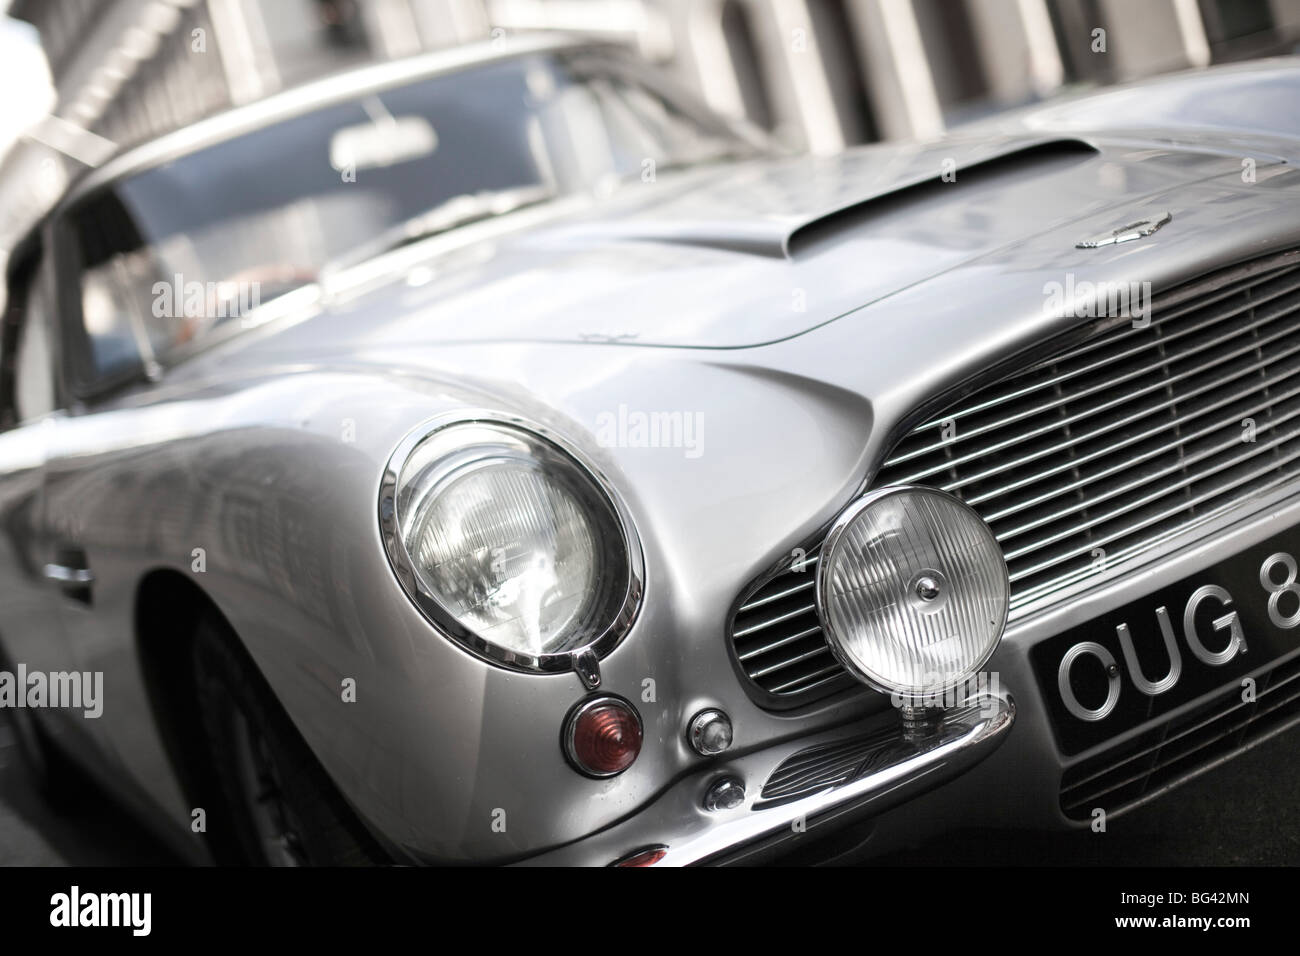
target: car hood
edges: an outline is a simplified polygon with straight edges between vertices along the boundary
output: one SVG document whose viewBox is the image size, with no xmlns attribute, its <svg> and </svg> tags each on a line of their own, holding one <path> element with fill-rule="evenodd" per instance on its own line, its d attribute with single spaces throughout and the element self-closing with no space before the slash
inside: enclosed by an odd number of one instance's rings
<svg viewBox="0 0 1300 956">
<path fill-rule="evenodd" d="M 629 345 L 739 348 L 787 339 L 964 264 L 1084 219 L 1128 217 L 1137 204 L 1188 183 L 1237 170 L 1239 159 L 1212 148 L 1113 142 L 1083 134 L 1066 138 L 1037 135 L 945 139 L 936 143 L 863 147 L 833 158 L 768 158 L 687 172 L 667 171 L 625 187 L 603 201 L 575 201 L 523 212 L 412 246 L 326 279 L 310 309 L 310 328 L 287 332 L 276 345 L 287 351 L 366 344 L 409 347 L 464 342 L 615 342 Z M 1261 153 L 1263 165 L 1277 160 Z"/>
</svg>

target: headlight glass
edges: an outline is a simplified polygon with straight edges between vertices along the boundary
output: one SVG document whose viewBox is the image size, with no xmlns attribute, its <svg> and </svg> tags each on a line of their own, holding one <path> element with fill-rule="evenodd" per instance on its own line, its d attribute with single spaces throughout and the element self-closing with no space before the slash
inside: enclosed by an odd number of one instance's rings
<svg viewBox="0 0 1300 956">
<path fill-rule="evenodd" d="M 892 487 L 873 492 L 846 510 L 831 527 L 818 568 L 817 603 L 831 649 L 850 672 L 877 689 L 914 698 L 952 689 L 971 676 L 988 660 L 1002 635 L 1008 614 L 1009 586 L 1005 561 L 998 543 L 985 522 L 963 502 L 943 492 L 921 487 Z"/>
<path fill-rule="evenodd" d="M 572 653 L 587 648 L 605 652 L 625 631 L 640 595 L 640 553 L 624 513 L 601 478 L 553 440 L 513 423 L 472 421 L 435 428 L 395 455 L 380 503 L 389 551 L 404 585 L 424 610 L 452 636 L 493 660 L 530 669 L 555 670 L 569 668 Z"/>
</svg>

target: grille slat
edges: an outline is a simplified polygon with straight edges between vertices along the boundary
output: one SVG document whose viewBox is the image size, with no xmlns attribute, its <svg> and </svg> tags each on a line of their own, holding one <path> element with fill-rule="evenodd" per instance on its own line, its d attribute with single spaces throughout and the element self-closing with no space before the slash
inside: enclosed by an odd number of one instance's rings
<svg viewBox="0 0 1300 956">
<path fill-rule="evenodd" d="M 1012 618 L 1023 608 L 1084 582 L 1098 570 L 1133 560 L 1183 530 L 1295 480 L 1300 473 L 1300 258 L 1295 251 L 1238 267 L 1167 291 L 1155 300 L 1146 329 L 1107 320 L 1020 371 L 982 388 L 902 437 L 876 475 L 875 486 L 914 483 L 940 487 L 962 498 L 987 520 L 1003 547 L 1012 583 Z M 851 684 L 829 654 L 810 595 L 815 576 L 816 548 L 801 569 L 778 572 L 746 595 L 731 622 L 731 638 L 743 671 L 781 707 L 809 701 Z M 955 434 L 942 435 L 947 423 L 955 424 Z"/>
<path fill-rule="evenodd" d="M 1053 568 L 1063 561 L 1091 552 L 1093 547 L 1121 539 L 1144 530 L 1151 525 L 1213 500 L 1217 497 L 1276 469 L 1279 464 L 1287 465 L 1292 464 L 1300 457 L 1300 447 L 1280 462 L 1270 461 L 1256 470 L 1218 488 L 1193 498 L 1182 498 L 1163 511 L 1153 513 L 1101 536 L 1093 535 L 1088 547 L 1077 546 L 1028 568 L 1022 568 L 1011 572 L 1010 577 L 1013 584 Z M 1164 492 L 1181 490 L 1192 482 L 1180 482 L 1167 488 Z M 1261 485 L 1259 490 L 1274 487 L 1275 483 Z M 1290 480 L 1294 475 L 1289 474 L 1282 477 L 1280 481 Z M 1091 529 L 1082 527 L 1076 533 L 1080 534 Z"/>
<path fill-rule="evenodd" d="M 755 647 L 749 648 L 739 655 L 739 659 L 743 662 L 786 646 L 793 642 L 818 635 L 821 631 L 819 624 L 801 630 L 795 633 Z"/>
<path fill-rule="evenodd" d="M 1198 313 L 1197 322 L 1204 318 L 1213 321 L 1234 317 L 1241 309 L 1240 301 L 1229 302 L 1224 311 L 1210 311 L 1207 306 L 1229 299 L 1240 300 L 1244 294 L 1254 294 L 1258 287 L 1279 279 L 1296 278 L 1288 265 L 1254 272 L 1238 281 L 1230 281 L 1216 289 L 1201 288 L 1189 301 L 1177 302 L 1178 294 L 1173 293 L 1161 299 L 1169 305 L 1161 307 L 1160 321 L 1169 322 L 1193 313 Z M 1069 362 L 1097 350 L 1113 347 L 1116 340 L 1139 335 L 1145 330 L 1126 325 L 1110 331 L 1110 335 L 1087 340 L 1058 353 L 1039 364 L 1053 364 L 1059 362 Z"/>
<path fill-rule="evenodd" d="M 1201 472 L 1189 473 L 1186 467 L 1199 459 L 1188 458 L 1180 461 L 1177 467 L 1165 467 L 1159 474 L 1142 476 L 1139 486 L 1155 478 L 1181 473 L 1188 476 L 1179 481 L 1162 484 L 1159 488 L 1129 503 L 1099 514 L 1088 514 L 1091 504 L 1101 503 L 1111 496 L 1110 492 L 1103 493 L 1092 499 L 1083 501 L 1076 507 L 1062 511 L 1060 517 L 1067 518 L 1083 512 L 1087 517 L 1086 522 L 1057 530 L 1051 536 L 1036 539 L 1032 544 L 1016 549 L 1004 548 L 1004 554 L 1009 562 L 1033 553 L 1052 544 L 1081 535 L 1091 527 L 1127 514 L 1145 504 L 1157 501 L 1172 491 L 1181 490 L 1241 463 L 1238 458 L 1219 462 Z M 1270 450 L 1276 445 L 1292 440 L 1299 433 L 1294 429 L 1271 442 L 1260 444 L 1261 449 Z M 1017 535 L 1007 532 L 998 532 L 999 543 Z M 1278 462 L 1270 461 L 1265 463 L 1264 470 L 1271 470 Z M 1292 451 L 1286 460 L 1294 459 L 1300 452 Z M 1258 475 L 1261 471 L 1257 470 L 1242 480 Z M 1023 527 L 1034 530 L 1040 523 Z"/>
<path fill-rule="evenodd" d="M 746 627 L 735 631 L 735 638 L 743 638 L 781 623 L 815 612 L 815 604 L 806 604 Z"/>
<path fill-rule="evenodd" d="M 1002 542 L 1056 521 L 1082 513 L 1112 498 L 1126 494 L 1151 481 L 1168 476 L 1187 467 L 1231 449 L 1240 439 L 1235 437 L 1211 446 L 1186 457 L 1176 465 L 1168 465 L 1154 472 L 1142 473 L 1136 478 L 1116 484 L 1087 498 L 1083 498 L 1075 505 L 1049 512 L 1025 524 L 998 532 L 998 540 Z M 1259 427 L 1257 434 L 1274 431 L 1282 424 L 1300 415 L 1300 408 L 1289 411 L 1284 417 L 1270 420 Z M 1259 447 L 1270 449 L 1296 437 L 1300 429 L 1291 429 Z M 1009 509 L 1004 513 L 987 516 L 986 521 L 995 522 L 1024 509 Z M 1188 479 L 1185 483 L 1191 483 L 1216 470 L 1208 469 Z M 1067 490 L 1080 490 L 1088 481 L 1080 480 Z M 1114 469 L 1110 474 L 1120 474 L 1123 469 Z M 1236 462 L 1228 462 L 1216 467 L 1226 467 Z M 1171 484 L 1168 488 L 1179 487 Z"/>
<path fill-rule="evenodd" d="M 1118 362 L 1130 361 L 1171 342 L 1181 339 L 1220 323 L 1217 317 L 1180 330 L 1156 343 L 1144 342 L 1117 355 L 1107 356 L 1081 368 L 1058 374 L 960 414 L 954 413 L 919 427 L 914 434 L 940 429 L 945 422 L 955 422 L 974 413 L 1024 400 L 1045 389 L 1055 390 L 1068 381 L 1111 368 Z M 1018 422 L 1064 406 L 1095 394 L 1109 392 L 1119 385 L 1148 374 L 1149 368 L 1143 367 L 1046 402 L 1038 402 L 1011 415 L 960 433 L 950 441 L 942 441 L 891 456 L 891 464 L 897 465 L 985 435 Z M 1280 310 L 1243 328 L 1233 327 L 1215 338 L 1163 358 L 1166 364 L 1206 351 L 1287 316 L 1295 309 L 1297 302 L 1280 303 Z M 1254 309 L 1279 296 L 1300 292 L 1300 278 L 1281 291 L 1239 307 L 1231 315 Z M 1068 360 L 1063 357 L 1053 362 L 1054 367 Z M 1183 374 L 1189 377 L 1202 369 L 1193 369 Z M 1240 353 L 1250 352 L 1254 346 L 1246 346 Z M 1147 331 L 1129 327 L 1131 332 Z"/>
<path fill-rule="evenodd" d="M 802 651 L 800 653 L 789 656 L 782 660 L 756 669 L 750 673 L 753 678 L 758 679 L 779 672 L 783 672 L 792 665 L 823 656 L 830 656 L 829 647 L 821 646 Z"/>
<path fill-rule="evenodd" d="M 1116 439 L 1111 428 L 1105 428 L 1078 436 L 1076 440 L 1067 440 L 1037 453 L 1031 458 L 1025 459 L 1025 463 L 1056 453 L 1068 456 L 1060 464 L 1024 474 L 1008 484 L 964 496 L 967 503 L 977 506 L 1076 467 L 1171 430 L 1178 432 L 1187 424 L 1202 415 L 1257 394 L 1261 391 L 1256 382 L 1251 382 L 1238 392 L 1213 400 L 1208 406 L 1182 416 L 1165 419 L 1143 431 L 1133 433 L 1123 438 Z M 1012 469 L 1001 466 L 973 476 L 966 482 L 950 482 L 944 489 L 956 492 L 965 485 L 986 481 Z M 1071 454 L 1079 443 L 1103 438 L 1112 440 L 1086 454 Z M 1284 382 L 1300 370 L 1300 361 L 1278 378 L 1278 383 Z M 1272 406 L 1273 400 L 1265 399 L 1256 406 L 1256 411 L 1266 411 Z M 1146 416 L 1140 414 L 1120 425 L 1130 425 Z M 1128 459 L 1121 459 L 1115 464 L 1122 467 Z"/>
<path fill-rule="evenodd" d="M 1045 389 L 1050 389 L 1119 361 L 1134 358 L 1153 348 L 1155 343 L 1142 341 L 1131 349 L 1116 355 L 1109 355 L 1092 363 L 1023 387 L 1013 392 L 980 402 L 919 426 L 914 433 L 921 434 L 939 430 L 945 421 L 953 421 L 1029 398 Z M 1180 329 L 1163 340 L 1168 342 L 1183 338 L 1277 298 L 1300 291 L 1300 276 L 1262 296 L 1258 295 L 1249 302 L 1235 304 L 1231 311 L 1219 315 L 1201 316 L 1195 323 Z M 1114 345 L 1113 339 L 1139 337 L 1148 329 L 1136 329 L 1129 325 L 1121 329 L 1114 329 L 1100 342 L 1093 342 L 1052 358 L 1052 365 L 1067 364 L 1086 353 Z M 929 451 L 939 450 L 947 444 L 940 444 L 896 455 L 891 460 L 895 463 L 905 462 Z M 1169 324 L 1171 320 L 1169 316 L 1162 316 L 1162 323 Z M 1274 319 L 1265 319 L 1255 325 L 1263 325 Z M 967 433 L 963 437 L 970 438 L 972 434 Z"/>
<path fill-rule="evenodd" d="M 1035 493 L 1036 497 L 1025 499 L 986 514 L 986 520 L 996 522 L 1065 493 L 1075 491 L 1095 480 L 1121 473 L 1132 465 L 1142 463 L 1164 452 L 1165 447 L 1158 447 L 1113 463 L 1097 473 L 1057 488 Z M 1175 428 L 1179 430 L 1199 416 L 1189 415 L 1143 433 L 1134 439 L 1071 460 L 1029 481 L 1042 480 L 1068 470 L 1075 470 L 1100 458 L 1112 457 L 1112 452 Z M 1300 382 L 1279 396 L 1269 397 L 1227 418 L 1218 419 L 1182 436 L 1185 441 L 1194 441 L 1224 430 L 1238 422 L 1242 414 L 1252 417 L 1267 412 L 1276 401 L 1300 397 Z M 1012 487 L 1005 487 L 998 492 L 966 499 L 973 506 L 1001 497 L 1025 485 L 1024 481 Z M 1216 411 L 1224 405 L 1230 405 L 1256 393 L 1259 389 L 1253 386 L 1217 404 L 1211 410 Z M 1266 425 L 1274 426 L 1282 420 L 1273 418 Z"/>
<path fill-rule="evenodd" d="M 1179 403 L 1221 387 L 1236 379 L 1256 373 L 1266 364 L 1300 353 L 1300 341 L 1295 341 L 1300 318 L 1293 314 L 1299 303 L 1291 303 L 1293 323 L 1288 327 L 1274 331 L 1264 340 L 1254 340 L 1249 344 L 1213 358 L 1205 363 L 1131 392 L 1119 392 L 1121 386 L 1136 378 L 1152 374 L 1150 366 L 1088 391 L 1088 395 L 1118 393 L 1096 405 L 1059 417 L 977 448 L 957 458 L 945 458 L 928 468 L 913 472 L 899 479 L 899 483 L 921 483 L 939 473 L 972 463 L 1048 434 L 1061 432 L 1089 419 L 1129 404 L 1137 399 L 1167 391 L 1170 387 L 1195 378 L 1229 360 L 1253 353 L 1263 344 L 1290 339 L 1291 344 L 1267 361 L 1244 367 L 1190 389 L 1153 406 L 1141 407 L 1127 416 L 1106 424 L 1087 434 L 1088 439 L 1099 437 L 1143 417 L 1175 407 Z M 1055 402 L 1045 403 L 998 423 L 992 431 L 1066 407 L 1080 396 L 1074 396 Z M 1002 471 L 1009 470 L 1046 455 L 1049 451 L 1040 451 L 1029 458 L 1016 458 L 992 472 L 978 473 L 954 484 L 963 487 Z M 1224 336 L 1222 341 L 1229 341 L 1252 329 L 1248 327 Z M 1186 356 L 1180 354 L 1160 360 L 1163 367 Z M 1079 444 L 1079 438 L 1072 438 L 1065 448 Z M 892 467 L 897 464 L 892 457 L 885 465 Z M 941 452 L 948 446 L 939 446 L 934 452 Z M 1269 320 L 1288 317 L 1284 313 Z M 1054 445 L 1051 451 L 1064 450 Z"/>
<path fill-rule="evenodd" d="M 776 694 L 793 694 L 807 692 L 830 685 L 836 682 L 848 683 L 849 679 L 837 662 L 820 668 L 812 673 L 774 686 L 772 692 Z"/>
<path fill-rule="evenodd" d="M 749 602 L 741 607 L 741 612 L 748 612 L 809 589 L 814 585 L 815 579 L 810 575 L 807 580 L 780 591 Z"/>
</svg>

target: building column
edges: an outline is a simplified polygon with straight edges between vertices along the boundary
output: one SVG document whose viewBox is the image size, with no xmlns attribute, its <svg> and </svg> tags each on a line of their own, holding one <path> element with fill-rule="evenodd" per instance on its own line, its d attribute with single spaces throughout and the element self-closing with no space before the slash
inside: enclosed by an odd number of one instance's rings
<svg viewBox="0 0 1300 956">
<path fill-rule="evenodd" d="M 359 6 L 361 18 L 375 54 L 381 59 L 396 59 L 420 53 L 422 47 L 416 14 L 408 0 L 367 0 Z"/>
<path fill-rule="evenodd" d="M 967 0 L 967 10 L 971 21 L 980 58 L 992 97 L 1002 104 L 1017 104 L 1048 95 L 1064 83 L 1064 68 L 1045 0 Z"/>
<path fill-rule="evenodd" d="M 944 131 L 942 112 L 910 0 L 845 0 L 865 73 L 875 121 L 882 139 L 930 138 Z"/>
<path fill-rule="evenodd" d="M 278 90 L 282 85 L 268 35 L 257 0 L 207 0 L 208 9 L 232 104 L 238 105 L 262 98 Z"/>
<path fill-rule="evenodd" d="M 1118 82 L 1182 68 L 1206 65 L 1209 61 L 1209 48 L 1197 0 L 1146 0 L 1138 4 L 1129 0 L 1098 0 L 1106 36 L 1106 57 L 1111 68 L 1110 73 Z"/>
<path fill-rule="evenodd" d="M 489 37 L 489 21 L 483 0 L 411 0 L 411 7 L 424 48 L 435 49 L 483 39 Z"/>
<path fill-rule="evenodd" d="M 676 53 L 674 63 L 680 77 L 713 109 L 723 115 L 739 119 L 748 119 L 744 98 L 739 79 L 739 65 L 735 63 L 723 29 L 723 0 L 690 0 L 685 3 L 672 3 L 667 8 L 668 26 Z"/>
<path fill-rule="evenodd" d="M 772 36 L 769 42 L 774 53 L 779 51 L 779 62 L 784 67 L 786 84 L 790 89 L 793 107 L 799 117 L 803 138 L 809 151 L 820 154 L 833 153 L 844 149 L 846 138 L 829 81 L 825 62 L 818 47 L 817 36 L 806 0 L 773 0 L 769 8 Z"/>
</svg>

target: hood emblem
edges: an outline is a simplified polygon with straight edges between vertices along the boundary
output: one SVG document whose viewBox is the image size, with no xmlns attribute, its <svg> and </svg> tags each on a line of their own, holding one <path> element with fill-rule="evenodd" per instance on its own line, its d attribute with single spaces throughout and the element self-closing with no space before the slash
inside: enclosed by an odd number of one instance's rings
<svg viewBox="0 0 1300 956">
<path fill-rule="evenodd" d="M 1087 249 L 1126 242 L 1151 235 L 1173 219 L 1171 212 L 1165 212 L 1161 217 L 1153 219 L 1146 219 L 1137 221 L 1091 239 L 1083 240 L 1076 243 L 1076 248 Z"/>
</svg>

